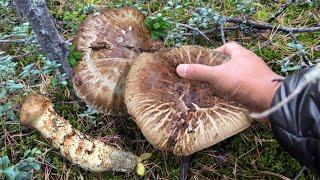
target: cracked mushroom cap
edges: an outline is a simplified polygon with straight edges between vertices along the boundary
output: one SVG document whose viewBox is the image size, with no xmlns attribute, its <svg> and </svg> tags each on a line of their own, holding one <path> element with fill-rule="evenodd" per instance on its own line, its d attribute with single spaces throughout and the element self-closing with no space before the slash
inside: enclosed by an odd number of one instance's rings
<svg viewBox="0 0 320 180">
<path fill-rule="evenodd" d="M 212 65 L 213 66 L 223 63 L 228 57 L 211 49 L 203 48 L 195 46 L 184 46 L 169 51 L 151 54 L 149 53 L 144 53 L 138 56 L 132 66 L 127 77 L 125 100 L 129 114 L 133 116 L 135 121 L 148 141 L 160 150 L 172 151 L 176 155 L 181 155 L 185 156 L 193 153 L 213 145 L 242 131 L 250 126 L 252 120 L 249 115 L 249 111 L 241 105 L 235 102 L 228 100 L 228 98 L 219 94 L 214 90 L 214 86 L 208 83 L 188 80 L 181 78 L 177 75 L 175 70 L 178 64 L 186 63 Z"/>
<path fill-rule="evenodd" d="M 126 107 L 123 100 L 125 85 L 126 75 L 134 58 L 144 51 L 153 52 L 163 47 L 162 42 L 158 41 L 153 41 L 149 32 L 144 25 L 144 17 L 142 13 L 134 8 L 109 9 L 88 16 L 80 26 L 74 41 L 76 49 L 83 55 L 81 60 L 74 69 L 73 85 L 78 96 L 91 106 L 106 114 L 120 115 L 126 113 Z"/>
</svg>

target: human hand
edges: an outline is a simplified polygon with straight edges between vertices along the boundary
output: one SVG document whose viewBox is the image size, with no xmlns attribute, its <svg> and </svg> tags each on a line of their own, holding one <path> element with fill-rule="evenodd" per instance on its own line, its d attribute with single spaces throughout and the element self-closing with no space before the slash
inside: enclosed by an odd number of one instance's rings
<svg viewBox="0 0 320 180">
<path fill-rule="evenodd" d="M 216 50 L 228 55 L 232 58 L 221 65 L 215 66 L 209 66 L 198 64 L 180 64 L 176 70 L 179 76 L 189 79 L 202 81 L 211 83 L 216 87 L 218 91 L 229 96 L 233 99 L 247 106 L 251 111 L 262 111 L 268 109 L 270 106 L 275 93 L 280 83 L 276 79 L 283 79 L 283 77 L 275 73 L 266 65 L 262 59 L 252 52 L 238 44 L 233 42 L 224 45 L 216 49 Z"/>
</svg>

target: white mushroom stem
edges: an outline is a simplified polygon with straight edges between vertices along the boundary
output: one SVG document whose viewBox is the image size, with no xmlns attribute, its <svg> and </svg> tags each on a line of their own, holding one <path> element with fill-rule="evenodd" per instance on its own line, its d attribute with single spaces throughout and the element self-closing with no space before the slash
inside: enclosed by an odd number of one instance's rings
<svg viewBox="0 0 320 180">
<path fill-rule="evenodd" d="M 135 169 L 138 157 L 131 153 L 120 150 L 108 145 L 103 142 L 86 135 L 73 128 L 72 125 L 54 111 L 51 100 L 41 95 L 32 95 L 27 97 L 21 109 L 20 118 L 21 124 L 30 126 L 40 131 L 43 136 L 52 141 L 53 146 L 60 149 L 61 154 L 72 162 L 80 166 L 85 169 L 98 172 L 110 170 L 126 172 Z"/>
</svg>

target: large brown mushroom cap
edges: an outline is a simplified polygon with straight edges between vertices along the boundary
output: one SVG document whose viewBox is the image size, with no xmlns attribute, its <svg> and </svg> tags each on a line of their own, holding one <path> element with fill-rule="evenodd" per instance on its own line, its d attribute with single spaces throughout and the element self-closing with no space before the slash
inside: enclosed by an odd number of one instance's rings
<svg viewBox="0 0 320 180">
<path fill-rule="evenodd" d="M 125 82 L 127 72 L 134 58 L 144 51 L 154 51 L 160 49 L 163 44 L 159 41 L 153 41 L 148 30 L 144 27 L 144 17 L 142 13 L 134 8 L 126 8 L 105 10 L 97 14 L 89 15 L 79 28 L 74 42 L 77 50 L 83 55 L 82 59 L 74 69 L 74 73 L 73 84 L 77 94 L 81 98 L 88 104 L 107 114 L 123 114 L 126 110 L 123 98 L 124 94 Z"/>
<path fill-rule="evenodd" d="M 211 65 L 217 65 L 223 63 L 228 57 L 211 49 L 208 49 L 195 46 L 184 46 L 184 47 L 173 49 L 167 52 L 153 53 L 155 54 L 145 53 L 138 56 L 132 66 L 127 77 L 127 81 L 125 99 L 129 114 L 133 116 L 135 121 L 148 141 L 161 150 L 173 151 L 175 155 L 188 155 L 215 144 L 246 129 L 250 124 L 252 120 L 249 116 L 249 111 L 242 106 L 235 102 L 230 101 L 225 97 L 219 94 L 214 90 L 214 86 L 208 83 L 187 80 L 179 77 L 175 71 L 176 66 L 181 63 L 189 63 Z"/>
</svg>

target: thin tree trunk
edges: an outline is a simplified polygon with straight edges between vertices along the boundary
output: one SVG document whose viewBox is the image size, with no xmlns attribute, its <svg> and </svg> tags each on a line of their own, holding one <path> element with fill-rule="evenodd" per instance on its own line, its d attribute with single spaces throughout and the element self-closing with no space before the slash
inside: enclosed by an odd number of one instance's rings
<svg viewBox="0 0 320 180">
<path fill-rule="evenodd" d="M 73 74 L 72 69 L 68 63 L 67 59 L 68 57 L 68 49 L 67 45 L 61 37 L 55 25 L 54 20 L 49 10 L 45 1 L 43 0 L 13 0 L 20 13 L 27 18 L 33 30 L 37 37 L 38 42 L 43 52 L 46 53 L 47 58 L 51 60 L 56 61 L 61 64 L 63 70 L 66 74 L 70 80 Z"/>
</svg>

